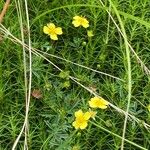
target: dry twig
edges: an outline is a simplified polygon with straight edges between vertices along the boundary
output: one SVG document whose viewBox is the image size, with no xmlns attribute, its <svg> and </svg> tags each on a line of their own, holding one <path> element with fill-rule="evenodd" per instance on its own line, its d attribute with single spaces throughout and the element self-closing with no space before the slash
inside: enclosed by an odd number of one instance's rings
<svg viewBox="0 0 150 150">
<path fill-rule="evenodd" d="M 6 0 L 5 4 L 4 4 L 2 12 L 0 14 L 0 22 L 1 24 L 4 16 L 5 15 L 10 3 L 10 0 Z"/>
</svg>

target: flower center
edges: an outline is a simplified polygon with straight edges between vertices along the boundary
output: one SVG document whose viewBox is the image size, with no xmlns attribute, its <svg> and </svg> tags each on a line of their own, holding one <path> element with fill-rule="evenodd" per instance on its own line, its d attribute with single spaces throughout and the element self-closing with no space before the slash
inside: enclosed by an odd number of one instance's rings
<svg viewBox="0 0 150 150">
<path fill-rule="evenodd" d="M 52 34 L 57 34 L 55 32 L 55 28 L 49 28 L 49 33 Z"/>
<path fill-rule="evenodd" d="M 98 99 L 95 103 L 97 106 L 101 105 L 101 103 Z"/>
<path fill-rule="evenodd" d="M 83 117 L 78 117 L 80 118 L 77 118 L 78 123 L 82 124 L 85 120 Z"/>
<path fill-rule="evenodd" d="M 84 19 L 82 18 L 79 19 L 80 24 L 82 24 L 84 21 Z"/>
</svg>

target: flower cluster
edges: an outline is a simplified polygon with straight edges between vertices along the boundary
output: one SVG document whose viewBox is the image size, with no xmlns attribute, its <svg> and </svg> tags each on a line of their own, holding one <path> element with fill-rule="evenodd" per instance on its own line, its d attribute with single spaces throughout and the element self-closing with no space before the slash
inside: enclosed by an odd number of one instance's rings
<svg viewBox="0 0 150 150">
<path fill-rule="evenodd" d="M 63 32 L 61 27 L 56 27 L 54 23 L 48 23 L 46 27 L 45 25 L 43 28 L 43 32 L 48 35 L 49 35 L 52 40 L 58 40 L 58 35 L 62 35 L 63 33 Z M 89 21 L 84 17 L 78 16 L 74 16 L 73 18 L 72 25 L 73 23 L 74 27 L 78 27 L 81 26 L 85 28 L 88 28 L 89 26 Z M 87 33 L 88 37 L 92 37 L 93 36 L 93 32 L 91 31 L 87 31 Z"/>
<path fill-rule="evenodd" d="M 81 109 L 75 112 L 75 120 L 72 124 L 75 128 L 76 129 L 85 129 L 87 127 L 89 119 L 91 118 L 95 119 L 96 113 L 98 113 L 89 109 L 89 111 L 85 112 L 84 113 Z M 43 32 L 48 35 L 49 35 L 52 40 L 58 40 L 58 35 L 62 35 L 63 33 L 62 28 L 60 27 L 56 27 L 54 23 L 48 23 L 46 27 L 45 25 L 43 28 Z M 95 98 L 91 98 L 89 102 L 89 106 L 92 108 L 97 108 L 106 109 L 109 103 L 109 102 L 100 97 L 93 97 Z M 72 23 L 76 28 L 82 26 L 80 27 L 88 28 L 89 26 L 89 22 L 85 17 L 79 16 L 74 16 L 73 19 Z M 91 30 L 87 30 L 87 35 L 89 38 L 93 36 L 94 36 L 93 31 Z M 62 72 L 60 75 L 63 79 L 66 75 L 66 74 Z M 68 84 L 67 85 L 68 87 Z"/>
<path fill-rule="evenodd" d="M 75 112 L 75 120 L 72 125 L 76 128 L 74 129 L 84 129 L 86 128 L 88 124 L 88 120 L 91 118 L 93 118 L 94 120 L 96 113 L 97 112 L 93 111 L 90 110 L 84 113 L 82 110 L 79 110 Z M 97 108 L 106 109 L 108 107 L 109 103 L 109 102 L 100 97 L 93 97 L 95 98 L 91 98 L 89 102 L 89 106 L 92 108 Z"/>
</svg>

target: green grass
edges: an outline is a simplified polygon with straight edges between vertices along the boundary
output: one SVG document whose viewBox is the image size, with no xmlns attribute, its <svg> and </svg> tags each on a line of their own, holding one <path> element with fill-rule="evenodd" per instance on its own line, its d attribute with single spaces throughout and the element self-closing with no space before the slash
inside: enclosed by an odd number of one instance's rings
<svg viewBox="0 0 150 150">
<path fill-rule="evenodd" d="M 27 138 L 28 149 L 37 150 L 98 150 L 102 149 L 111 150 L 118 150 L 124 147 L 125 150 L 150 149 L 150 128 L 144 126 L 143 122 L 150 124 L 150 113 L 146 107 L 150 102 L 150 79 L 145 66 L 149 68 L 150 57 L 149 53 L 150 45 L 149 43 L 150 39 L 149 0 L 127 1 L 113 0 L 111 7 L 109 1 L 105 1 L 105 7 L 101 5 L 100 1 L 92 0 L 79 0 L 61 1 L 55 0 L 51 1 L 29 0 L 28 5 L 32 48 L 37 48 L 39 51 L 32 49 L 32 78 L 31 91 L 38 88 L 42 93 L 42 99 L 37 99 L 31 96 L 28 118 L 29 130 Z M 30 73 L 29 62 L 29 52 L 26 48 L 26 57 L 27 63 L 25 64 L 23 60 L 23 52 L 22 45 L 12 42 L 13 37 L 2 31 L 3 27 L 0 25 L 0 37 L 3 37 L 0 41 L 0 150 L 7 150 L 11 149 L 22 128 L 24 122 L 26 110 L 25 93 L 24 64 L 26 67 L 27 80 L 29 80 Z M 86 129 L 76 131 L 72 125 L 74 118 L 74 113 L 78 110 L 89 111 L 88 101 L 93 97 L 94 91 L 90 93 L 91 88 L 96 90 L 97 94 L 107 100 L 112 104 L 105 110 L 97 109 L 96 120 L 91 120 Z M 14 0 L 11 4 L 3 21 L 3 25 L 7 29 L 17 38 L 21 40 L 20 22 L 17 13 L 17 5 Z M 57 26 L 61 26 L 64 34 L 59 36 L 59 40 L 54 42 L 48 36 L 43 33 L 43 26 L 50 22 L 54 22 Z M 87 37 L 87 30 L 82 27 L 76 28 L 72 25 L 72 18 L 76 15 L 80 15 L 84 16 L 89 20 L 90 24 L 89 30 L 93 30 L 94 36 L 91 38 Z M 21 4 L 21 8 L 23 24 L 24 41 L 28 46 L 28 33 L 24 1 L 19 1 Z M 133 117 L 127 120 L 127 124 L 125 132 L 125 143 L 122 142 L 123 130 L 125 119 L 124 113 L 118 109 L 126 111 L 128 105 L 129 107 L 129 113 L 139 119 L 137 123 Z M 23 132 L 16 149 L 20 150 L 24 149 L 24 144 L 25 134 Z M 138 57 L 141 59 L 144 66 L 141 66 L 140 62 L 131 50 L 127 42 L 130 43 Z M 123 38 L 107 11 L 109 11 L 122 33 L 127 35 Z M 61 78 L 60 69 L 67 73 L 65 78 Z M 69 88 L 64 87 L 66 82 L 70 84 Z M 2 8 L 4 1 L 0 1 L 0 8 Z M 53 62 L 56 66 L 52 65 Z"/>
</svg>

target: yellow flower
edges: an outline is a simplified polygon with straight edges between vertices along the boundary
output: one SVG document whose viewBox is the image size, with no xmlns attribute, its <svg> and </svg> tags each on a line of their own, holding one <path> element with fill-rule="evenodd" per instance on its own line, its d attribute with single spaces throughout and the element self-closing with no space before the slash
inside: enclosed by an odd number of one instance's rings
<svg viewBox="0 0 150 150">
<path fill-rule="evenodd" d="M 91 115 L 89 112 L 83 113 L 82 110 L 77 110 L 79 111 L 75 112 L 75 116 L 76 118 L 74 122 L 72 124 L 75 128 L 76 129 L 80 129 L 78 128 L 82 129 L 85 129 L 86 128 L 88 124 L 88 120 L 90 119 Z"/>
<path fill-rule="evenodd" d="M 108 104 L 110 103 L 102 98 L 98 97 L 93 97 L 95 98 L 91 98 L 89 102 L 90 107 L 93 108 L 97 108 L 106 109 Z"/>
<path fill-rule="evenodd" d="M 93 37 L 94 35 L 92 30 L 88 30 L 87 33 L 88 37 Z"/>
<path fill-rule="evenodd" d="M 73 19 L 72 24 L 76 27 L 83 26 L 84 28 L 88 28 L 89 26 L 89 22 L 86 18 L 78 16 L 77 16 L 73 17 Z"/>
<path fill-rule="evenodd" d="M 50 24 L 46 24 L 48 25 L 43 27 L 43 31 L 44 33 L 49 35 L 52 40 L 58 40 L 58 39 L 57 35 L 61 35 L 63 32 L 62 33 L 62 28 L 61 27 L 57 27 L 52 23 L 48 23 Z"/>
</svg>

